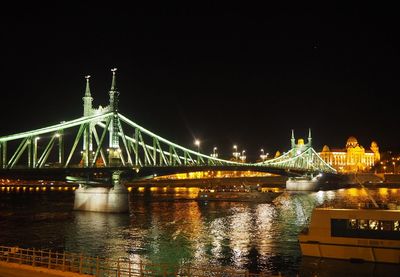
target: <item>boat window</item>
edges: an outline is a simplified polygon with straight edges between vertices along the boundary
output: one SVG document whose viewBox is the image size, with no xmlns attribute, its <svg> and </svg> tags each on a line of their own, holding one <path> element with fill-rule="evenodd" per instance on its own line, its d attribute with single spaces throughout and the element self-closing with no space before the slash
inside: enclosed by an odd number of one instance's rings
<svg viewBox="0 0 400 277">
<path fill-rule="evenodd" d="M 381 239 L 396 240 L 400 240 L 400 220 L 391 221 L 387 220 L 357 219 L 331 219 L 331 236 L 336 237 L 347 237 L 360 238 Z"/>
<path fill-rule="evenodd" d="M 349 222 L 349 229 L 358 229 L 358 224 L 357 219 L 350 219 Z"/>
<path fill-rule="evenodd" d="M 381 221 L 380 230 L 387 231 L 392 231 L 393 223 L 392 221 Z"/>
<path fill-rule="evenodd" d="M 372 230 L 378 230 L 379 222 L 378 220 L 369 220 L 369 229 Z"/>
<path fill-rule="evenodd" d="M 368 229 L 368 220 L 362 219 L 360 220 L 359 221 L 359 229 L 364 230 L 364 229 Z"/>
<path fill-rule="evenodd" d="M 394 231 L 400 231 L 400 221 L 394 221 Z"/>
</svg>

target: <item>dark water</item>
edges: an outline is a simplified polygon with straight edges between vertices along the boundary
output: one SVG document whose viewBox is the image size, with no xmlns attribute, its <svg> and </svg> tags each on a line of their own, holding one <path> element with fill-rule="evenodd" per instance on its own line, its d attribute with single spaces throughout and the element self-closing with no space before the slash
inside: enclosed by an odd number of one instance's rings
<svg viewBox="0 0 400 277">
<path fill-rule="evenodd" d="M 188 188 L 164 189 L 160 188 L 147 192 L 130 193 L 130 214 L 114 214 L 72 211 L 74 195 L 72 191 L 50 192 L 14 192 L 0 191 L 0 245 L 57 250 L 109 258 L 128 257 L 133 261 L 142 260 L 156 263 L 204 265 L 227 266 L 238 269 L 248 269 L 252 272 L 281 273 L 287 276 L 366 276 L 396 276 L 400 271 L 400 267 L 392 265 L 375 265 L 371 263 L 355 264 L 348 262 L 302 258 L 297 237 L 300 231 L 306 226 L 312 210 L 315 206 L 332 204 L 339 205 L 369 201 L 366 192 L 360 189 L 350 189 L 335 191 L 323 191 L 311 193 L 284 193 L 272 204 L 221 202 L 200 203 L 190 199 L 196 195 L 198 189 Z M 370 190 L 377 202 L 396 202 L 400 204 L 400 190 L 392 189 Z"/>
</svg>

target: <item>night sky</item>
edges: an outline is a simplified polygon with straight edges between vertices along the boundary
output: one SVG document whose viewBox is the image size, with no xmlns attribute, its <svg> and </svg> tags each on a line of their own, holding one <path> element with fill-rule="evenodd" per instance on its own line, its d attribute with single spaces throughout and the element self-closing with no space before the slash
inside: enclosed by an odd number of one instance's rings
<svg viewBox="0 0 400 277">
<path fill-rule="evenodd" d="M 348 136 L 355 136 L 361 145 L 368 148 L 372 140 L 376 140 L 382 150 L 400 151 L 399 106 L 400 47 L 396 9 L 390 6 L 378 7 L 374 4 L 321 6 L 300 4 L 296 6 L 221 6 L 199 2 L 197 6 L 174 8 L 171 4 L 127 7 L 109 2 L 107 8 L 89 5 L 53 7 L 23 7 L 1 11 L 1 64 L 1 117 L 0 136 L 45 126 L 81 116 L 86 74 L 91 74 L 91 88 L 95 106 L 107 104 L 111 78 L 110 68 L 117 67 L 117 86 L 120 93 L 120 112 L 144 127 L 176 143 L 196 149 L 193 142 L 196 137 L 202 141 L 201 150 L 209 154 L 216 145 L 226 158 L 235 144 L 254 158 L 262 147 L 268 152 L 285 151 L 289 149 L 291 129 L 295 129 L 296 136 L 304 137 L 312 127 L 314 146 L 319 152 L 324 144 L 337 148 L 344 147 Z"/>
</svg>

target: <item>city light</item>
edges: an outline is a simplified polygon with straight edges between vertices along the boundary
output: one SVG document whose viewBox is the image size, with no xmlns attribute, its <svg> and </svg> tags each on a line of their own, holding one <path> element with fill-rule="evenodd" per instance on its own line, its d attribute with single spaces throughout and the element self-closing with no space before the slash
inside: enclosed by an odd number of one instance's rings
<svg viewBox="0 0 400 277">
<path fill-rule="evenodd" d="M 216 152 L 218 148 L 216 147 L 213 148 L 213 153 L 209 155 L 214 158 L 218 158 L 218 153 Z"/>
<path fill-rule="evenodd" d="M 243 162 L 243 164 L 246 160 L 246 154 L 245 156 L 246 151 L 244 150 L 243 150 L 240 157 L 241 162 Z"/>
<path fill-rule="evenodd" d="M 265 161 L 268 157 L 269 153 L 264 154 L 266 153 L 264 153 L 264 149 L 259 150 L 261 151 L 260 157 L 262 161 Z"/>
<path fill-rule="evenodd" d="M 240 152 L 238 152 L 237 147 L 237 145 L 233 145 L 234 152 L 232 154 L 233 156 L 236 160 L 239 159 L 240 155 Z"/>
<path fill-rule="evenodd" d="M 200 152 L 200 140 L 196 139 L 194 143 L 197 147 L 197 152 Z"/>
</svg>

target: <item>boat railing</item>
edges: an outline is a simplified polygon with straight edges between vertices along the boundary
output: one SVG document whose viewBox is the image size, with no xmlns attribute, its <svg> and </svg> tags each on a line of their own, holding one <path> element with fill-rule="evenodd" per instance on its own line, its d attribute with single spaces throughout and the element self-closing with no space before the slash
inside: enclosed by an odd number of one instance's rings
<svg viewBox="0 0 400 277">
<path fill-rule="evenodd" d="M 317 208 L 323 208 L 342 209 L 361 209 L 382 210 L 400 210 L 400 203 L 395 202 L 391 203 L 383 203 L 375 202 L 374 204 L 367 202 L 364 202 L 360 203 L 345 203 L 338 205 L 333 204 L 325 203 L 321 205 L 317 206 Z"/>
</svg>

